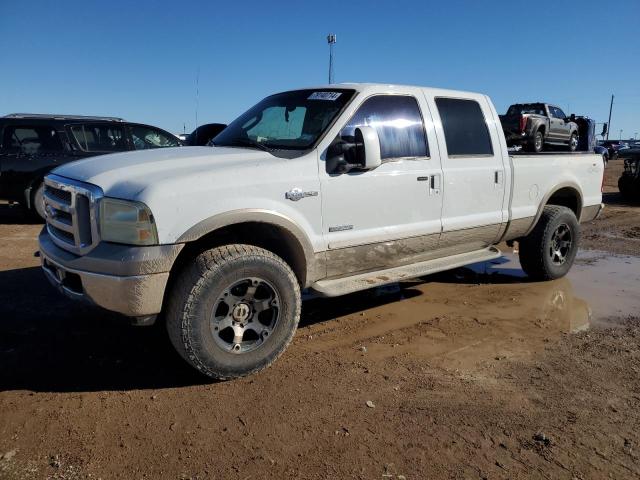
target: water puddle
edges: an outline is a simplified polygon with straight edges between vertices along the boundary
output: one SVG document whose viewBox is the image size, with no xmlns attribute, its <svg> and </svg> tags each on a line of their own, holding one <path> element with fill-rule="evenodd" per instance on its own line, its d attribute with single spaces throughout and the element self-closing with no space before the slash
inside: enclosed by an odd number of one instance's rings
<svg viewBox="0 0 640 480">
<path fill-rule="evenodd" d="M 528 356 L 542 351 L 548 342 L 561 336 L 583 331 L 590 328 L 615 326 L 640 315 L 640 257 L 614 256 L 603 252 L 585 251 L 580 253 L 569 275 L 561 279 L 545 282 L 531 282 L 522 271 L 516 254 L 509 252 L 499 259 L 472 265 L 411 282 L 405 282 L 333 299 L 311 299 L 304 302 L 301 325 L 306 334 L 315 339 L 306 346 L 317 351 L 347 348 L 357 353 L 360 345 L 366 345 L 368 359 L 380 359 L 400 355 L 424 358 L 450 368 L 465 368 L 505 358 Z"/>
</svg>

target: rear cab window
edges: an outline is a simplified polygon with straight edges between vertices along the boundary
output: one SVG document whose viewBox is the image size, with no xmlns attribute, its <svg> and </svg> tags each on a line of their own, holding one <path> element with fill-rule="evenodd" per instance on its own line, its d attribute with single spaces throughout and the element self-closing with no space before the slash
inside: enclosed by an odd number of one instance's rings
<svg viewBox="0 0 640 480">
<path fill-rule="evenodd" d="M 47 152 L 58 152 L 63 151 L 63 146 L 57 131 L 51 126 L 8 125 L 3 129 L 2 140 L 2 148 L 4 152 L 11 153 L 31 155 Z"/>
<path fill-rule="evenodd" d="M 127 142 L 123 125 L 99 124 L 72 124 L 69 129 L 81 150 L 89 152 L 114 152 L 128 150 Z"/>
<path fill-rule="evenodd" d="M 444 132 L 448 156 L 493 156 L 493 149 L 491 139 L 485 118 L 479 103 L 475 100 L 454 98 L 438 97 L 435 101 L 441 119 Z"/>
</svg>

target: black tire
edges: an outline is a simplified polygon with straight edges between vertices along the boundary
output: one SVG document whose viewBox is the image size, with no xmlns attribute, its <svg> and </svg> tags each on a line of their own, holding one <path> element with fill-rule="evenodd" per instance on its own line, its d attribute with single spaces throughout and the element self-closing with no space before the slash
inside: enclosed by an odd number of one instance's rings
<svg viewBox="0 0 640 480">
<path fill-rule="evenodd" d="M 550 280 L 562 277 L 569 271 L 575 259 L 579 244 L 580 229 L 575 214 L 568 207 L 549 205 L 544 207 L 543 212 L 533 231 L 519 242 L 519 257 L 522 268 L 529 277 L 536 280 Z M 568 239 L 570 243 L 568 246 L 563 243 Z M 561 235 L 560 240 L 555 235 Z M 559 244 L 564 244 L 560 248 Z"/>
<path fill-rule="evenodd" d="M 166 320 L 167 329 L 172 343 L 180 355 L 191 365 L 209 377 L 220 380 L 232 379 L 257 372 L 271 365 L 286 348 L 294 336 L 299 321 L 301 306 L 300 286 L 292 270 L 282 259 L 271 252 L 254 246 L 235 244 L 218 247 L 201 253 L 179 274 L 169 293 Z M 264 311 L 272 319 L 275 311 L 276 319 L 266 338 L 267 329 L 260 322 L 257 304 L 260 289 L 271 290 L 274 299 Z M 247 340 L 246 352 L 244 338 L 250 334 L 258 337 L 251 343 Z M 236 323 L 236 309 L 241 310 L 244 318 Z M 244 329 L 236 344 L 236 328 Z M 250 285 L 258 285 L 258 279 L 261 283 L 249 296 Z M 242 293 L 244 282 L 248 282 L 246 293 Z M 254 330 L 264 328 L 258 336 Z M 228 328 L 233 339 L 228 341 Z M 253 300 L 245 300 L 242 295 Z"/>
<path fill-rule="evenodd" d="M 627 201 L 640 200 L 640 180 L 635 180 L 631 177 L 627 175 L 622 175 L 618 181 L 618 186 L 621 196 Z"/>
<path fill-rule="evenodd" d="M 46 216 L 44 204 L 44 184 L 41 182 L 33 192 L 31 200 L 31 210 L 33 214 L 43 220 L 46 220 Z"/>
<path fill-rule="evenodd" d="M 578 144 L 579 141 L 577 132 L 572 132 L 574 133 L 571 133 L 569 141 L 568 146 L 569 151 L 573 152 L 577 150 Z"/>
<path fill-rule="evenodd" d="M 544 147 L 544 135 L 541 130 L 537 130 L 533 135 L 530 142 L 527 145 L 527 151 L 534 152 L 538 153 L 542 151 Z"/>
</svg>

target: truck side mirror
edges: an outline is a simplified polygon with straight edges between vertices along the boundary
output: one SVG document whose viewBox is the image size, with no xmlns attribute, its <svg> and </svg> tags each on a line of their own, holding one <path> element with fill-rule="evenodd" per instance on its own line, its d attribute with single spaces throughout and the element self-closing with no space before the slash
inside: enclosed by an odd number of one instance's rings
<svg viewBox="0 0 640 480">
<path fill-rule="evenodd" d="M 374 128 L 367 126 L 363 126 L 355 129 L 355 142 L 358 148 L 357 157 L 359 162 L 365 170 L 369 170 L 377 168 L 382 163 L 379 137 L 376 130 Z"/>
<path fill-rule="evenodd" d="M 575 122 L 576 118 L 575 114 L 573 113 L 571 114 L 570 115 L 570 121 Z"/>
<path fill-rule="evenodd" d="M 604 137 L 607 133 L 608 129 L 608 123 L 605 122 L 603 125 L 602 133 L 600 134 Z"/>
</svg>

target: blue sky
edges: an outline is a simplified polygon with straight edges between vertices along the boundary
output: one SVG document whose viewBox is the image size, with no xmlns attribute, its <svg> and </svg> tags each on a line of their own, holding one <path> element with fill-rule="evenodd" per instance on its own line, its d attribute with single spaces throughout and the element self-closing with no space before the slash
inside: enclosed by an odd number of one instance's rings
<svg viewBox="0 0 640 480">
<path fill-rule="evenodd" d="M 229 121 L 267 94 L 291 88 L 326 83 L 328 63 L 327 32 L 337 33 L 335 81 L 364 81 L 412 84 L 478 91 L 491 95 L 500 113 L 512 102 L 540 100 L 558 104 L 569 113 L 585 114 L 606 122 L 611 92 L 616 95 L 612 123 L 612 138 L 632 136 L 640 130 L 640 0 L 610 1 L 504 1 L 476 0 L 418 1 L 256 2 L 247 0 L 228 2 L 204 1 L 20 1 L 0 0 L 0 115 L 12 112 L 68 113 L 121 116 L 129 120 L 153 124 L 175 132 L 195 127 L 196 77 L 199 69 L 199 123 Z"/>
</svg>

